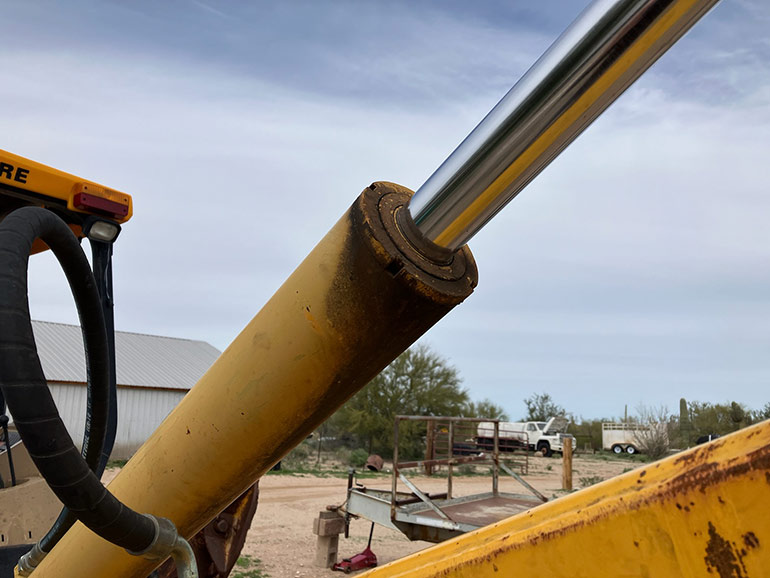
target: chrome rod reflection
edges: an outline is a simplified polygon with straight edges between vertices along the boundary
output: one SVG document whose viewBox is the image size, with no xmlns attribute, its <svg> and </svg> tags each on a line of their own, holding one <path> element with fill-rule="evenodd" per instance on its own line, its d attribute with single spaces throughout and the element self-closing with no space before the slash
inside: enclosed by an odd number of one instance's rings
<svg viewBox="0 0 770 578">
<path fill-rule="evenodd" d="M 595 0 L 568 28 L 420 188 L 410 202 L 410 213 L 418 228 L 428 239 L 441 246 L 455 249 L 465 243 L 518 193 L 621 94 L 719 0 Z"/>
</svg>

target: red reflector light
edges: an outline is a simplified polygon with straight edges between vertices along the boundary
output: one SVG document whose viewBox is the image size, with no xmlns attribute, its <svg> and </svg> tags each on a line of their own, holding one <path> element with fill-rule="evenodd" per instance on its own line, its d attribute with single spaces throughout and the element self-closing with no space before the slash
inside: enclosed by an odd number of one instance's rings
<svg viewBox="0 0 770 578">
<path fill-rule="evenodd" d="M 73 202 L 75 207 L 82 210 L 91 211 L 118 218 L 127 216 L 129 211 L 129 206 L 101 197 L 86 193 L 81 193 L 74 194 Z"/>
</svg>

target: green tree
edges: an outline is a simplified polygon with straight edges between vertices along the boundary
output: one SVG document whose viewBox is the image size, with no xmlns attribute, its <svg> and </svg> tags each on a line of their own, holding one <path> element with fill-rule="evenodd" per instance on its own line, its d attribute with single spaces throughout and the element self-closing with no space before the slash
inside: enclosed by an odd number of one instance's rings
<svg viewBox="0 0 770 578">
<path fill-rule="evenodd" d="M 509 417 L 502 407 L 487 399 L 485 399 L 477 402 L 469 401 L 461 414 L 465 417 L 474 417 L 492 419 L 498 419 L 502 421 L 508 421 Z"/>
<path fill-rule="evenodd" d="M 763 408 L 755 410 L 749 409 L 745 409 L 745 415 L 743 425 L 746 426 L 753 425 L 770 418 L 770 403 L 767 403 Z"/>
<path fill-rule="evenodd" d="M 565 409 L 554 402 L 549 393 L 534 393 L 533 395 L 523 401 L 527 408 L 527 414 L 523 421 L 545 421 L 551 417 L 565 415 Z"/>
<path fill-rule="evenodd" d="M 770 419 L 770 403 L 768 401 L 762 409 L 753 411 L 752 414 L 752 419 L 754 423 L 757 423 L 764 420 Z"/>
<path fill-rule="evenodd" d="M 730 416 L 737 429 L 739 429 L 745 425 L 744 422 L 746 415 L 744 408 L 739 404 L 736 401 L 731 402 Z"/>
<path fill-rule="evenodd" d="M 569 429 L 570 433 L 576 437 L 579 448 L 589 447 L 593 450 L 601 450 L 603 446 L 602 433 L 602 424 L 606 422 L 611 422 L 616 421 L 610 418 L 599 418 L 587 419 L 580 417 L 571 424 Z"/>
<path fill-rule="evenodd" d="M 341 408 L 331 419 L 332 428 L 340 435 L 348 435 L 355 446 L 366 448 L 369 452 L 388 456 L 392 455 L 393 447 L 394 417 L 398 415 L 449 416 L 459 415 L 468 408 L 470 401 L 467 391 L 461 387 L 461 379 L 457 370 L 439 355 L 422 344 L 403 353 Z M 401 457 L 417 457 L 422 455 L 425 426 L 424 422 L 401 422 L 399 429 L 399 449 Z"/>
<path fill-rule="evenodd" d="M 741 421 L 745 416 L 745 411 L 741 404 L 734 402 L 722 404 L 716 404 L 708 402 L 702 402 L 694 401 L 689 404 L 694 437 L 710 434 L 716 434 L 723 435 L 738 430 L 741 426 Z"/>
</svg>

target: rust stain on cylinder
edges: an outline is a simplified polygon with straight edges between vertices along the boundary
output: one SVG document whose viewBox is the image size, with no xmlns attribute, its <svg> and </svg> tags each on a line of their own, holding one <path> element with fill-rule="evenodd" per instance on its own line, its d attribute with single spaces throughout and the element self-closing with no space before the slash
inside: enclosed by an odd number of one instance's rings
<svg viewBox="0 0 770 578">
<path fill-rule="evenodd" d="M 705 560 L 708 571 L 716 570 L 720 578 L 748 578 L 743 560 L 743 555 L 735 548 L 733 543 L 726 539 L 718 533 L 714 525 L 710 521 L 708 524 L 708 534 L 709 538 L 706 550 Z"/>
<path fill-rule="evenodd" d="M 406 239 L 396 221 L 399 210 L 406 206 L 413 192 L 405 187 L 389 182 L 375 182 L 364 190 L 343 219 L 347 222 L 348 232 L 340 261 L 326 301 L 327 322 L 346 337 L 345 347 L 355 352 L 356 364 L 341 368 L 334 380 L 337 385 L 316 401 L 316 411 L 306 419 L 310 422 L 321 422 L 369 381 L 401 352 L 407 349 L 430 327 L 471 294 L 477 283 L 477 268 L 470 250 L 465 246 L 454 253 L 449 263 L 435 263 L 422 253 L 431 251 L 428 246 L 421 247 L 419 239 Z M 386 341 L 372 340 L 371 334 L 387 335 Z"/>
</svg>

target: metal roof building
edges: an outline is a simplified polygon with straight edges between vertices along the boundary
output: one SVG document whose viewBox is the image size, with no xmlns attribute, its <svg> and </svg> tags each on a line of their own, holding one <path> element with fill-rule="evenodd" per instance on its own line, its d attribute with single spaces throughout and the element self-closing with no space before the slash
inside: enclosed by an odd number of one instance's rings
<svg viewBox="0 0 770 578">
<path fill-rule="evenodd" d="M 115 446 L 112 453 L 112 459 L 128 459 L 150 435 L 217 358 L 221 352 L 206 342 L 116 331 L 115 335 L 118 407 L 118 427 Z M 42 367 L 60 414 L 76 444 L 82 444 L 86 402 L 86 379 L 85 358 L 81 331 L 79 326 L 47 322 L 31 321 Z"/>
</svg>

